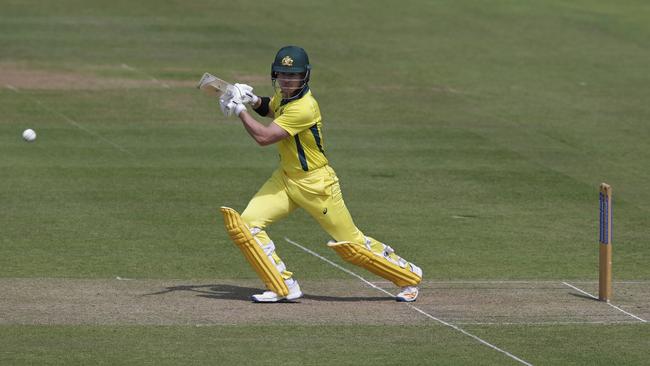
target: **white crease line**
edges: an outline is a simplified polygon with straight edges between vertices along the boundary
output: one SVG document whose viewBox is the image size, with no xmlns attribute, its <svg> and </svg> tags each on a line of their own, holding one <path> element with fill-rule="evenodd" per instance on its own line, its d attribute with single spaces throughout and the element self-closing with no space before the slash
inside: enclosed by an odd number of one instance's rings
<svg viewBox="0 0 650 366">
<path fill-rule="evenodd" d="M 571 321 L 549 322 L 457 322 L 457 324 L 464 325 L 468 325 L 511 326 L 515 326 L 519 325 L 524 326 L 545 326 L 568 325 L 612 325 L 635 324 L 639 325 L 639 321 L 630 320 L 628 321 Z"/>
<path fill-rule="evenodd" d="M 556 284 L 558 280 L 465 280 L 447 281 L 429 280 L 428 282 L 432 284 Z M 650 284 L 650 280 L 646 281 L 639 280 L 641 281 L 614 281 L 613 284 Z M 572 281 L 575 283 L 583 283 L 587 284 L 598 283 L 598 281 Z M 393 284 L 389 281 L 380 281 L 373 281 L 374 284 Z"/>
<path fill-rule="evenodd" d="M 58 115 L 70 124 L 87 133 L 111 145 L 117 149 L 130 155 L 134 157 L 134 154 L 123 147 L 104 137 L 86 128 L 71 118 L 64 114 L 51 108 L 44 104 L 38 99 L 34 97 L 30 96 L 19 91 L 19 89 L 9 84 L 4 85 L 9 89 L 30 99 L 41 106 L 41 107 L 47 111 Z"/>
<path fill-rule="evenodd" d="M 593 299 L 598 300 L 598 298 L 572 285 L 565 282 L 563 282 L 561 283 L 576 290 L 592 298 Z"/>
<path fill-rule="evenodd" d="M 387 291 L 382 288 L 375 285 L 371 282 L 366 280 L 366 279 L 355 273 L 333 262 L 328 259 L 323 257 L 307 248 L 285 237 L 286 241 L 298 247 L 304 251 L 318 258 L 339 269 L 359 279 L 370 286 L 378 290 L 383 292 L 392 297 L 396 296 Z"/>
<path fill-rule="evenodd" d="M 149 74 L 141 70 L 128 65 L 124 63 L 120 66 L 123 68 L 134 72 L 139 73 L 149 78 L 156 83 L 160 84 L 163 87 L 169 89 L 170 87 L 169 85 L 161 81 Z"/>
<path fill-rule="evenodd" d="M 409 303 L 405 304 L 425 316 L 442 324 L 458 331 L 474 339 L 484 345 L 492 349 L 502 353 L 515 360 L 525 365 L 531 366 L 533 365 L 508 352 L 497 347 L 453 324 L 444 321 L 432 315 Z M 305 247 L 285 237 L 285 240 L 291 244 L 316 257 L 351 275 L 359 279 L 374 288 L 387 294 L 392 297 L 394 297 L 394 295 L 384 289 L 379 287 L 357 274 L 327 259 Z"/>
<path fill-rule="evenodd" d="M 432 284 L 495 284 L 546 284 L 544 285 L 553 284 L 557 284 L 557 280 L 525 281 L 527 280 L 482 280 L 466 281 L 462 280 L 454 281 L 444 281 L 430 280 L 429 282 Z M 393 284 L 389 281 L 375 281 L 372 283 L 379 284 Z M 560 285 L 559 288 L 563 288 Z"/>
<path fill-rule="evenodd" d="M 612 304 L 608 301 L 607 304 L 612 307 L 642 322 L 646 323 L 647 321 L 639 317 L 620 308 L 619 307 Z M 593 299 L 598 300 L 598 298 L 585 291 L 582 290 L 566 282 L 562 282 L 563 284 L 576 290 L 592 298 Z"/>
<path fill-rule="evenodd" d="M 614 281 L 611 283 L 616 284 L 650 284 L 650 280 L 629 280 L 627 281 L 624 280 L 620 281 Z M 575 283 L 579 283 L 588 284 L 598 283 L 598 281 L 578 280 L 574 280 L 571 282 Z"/>
</svg>

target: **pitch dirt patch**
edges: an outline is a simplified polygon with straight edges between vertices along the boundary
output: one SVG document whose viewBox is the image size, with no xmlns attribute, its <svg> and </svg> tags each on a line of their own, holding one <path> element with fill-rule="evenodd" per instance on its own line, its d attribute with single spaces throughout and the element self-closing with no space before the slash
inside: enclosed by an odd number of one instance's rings
<svg viewBox="0 0 650 366">
<path fill-rule="evenodd" d="M 12 63 L 4 63 L 0 65 L 0 87 L 11 87 L 28 90 L 96 90 L 119 89 L 140 88 L 181 87 L 191 87 L 196 86 L 194 82 L 186 81 L 160 80 L 149 77 L 143 80 L 139 79 L 118 78 L 112 77 L 101 77 L 87 73 L 44 70 L 22 67 Z M 134 69 L 134 74 L 138 71 Z"/>
<path fill-rule="evenodd" d="M 151 325 L 205 325 L 290 323 L 299 324 L 420 324 L 432 321 L 405 304 L 398 303 L 383 293 L 355 280 L 300 281 L 305 297 L 294 303 L 268 304 L 252 304 L 249 296 L 262 290 L 259 281 L 209 280 L 119 280 L 59 279 L 6 279 L 0 279 L 0 324 L 81 324 L 104 325 L 134 324 Z M 632 318 L 603 303 L 591 299 L 559 283 L 543 282 L 427 282 L 422 285 L 421 295 L 415 306 L 437 318 L 457 324 L 509 324 L 612 323 L 635 322 Z M 650 294 L 650 282 L 636 284 L 615 284 L 620 296 L 617 305 L 642 317 L 647 317 L 650 312 L 647 300 Z M 392 286 L 380 284 L 390 290 Z"/>
<path fill-rule="evenodd" d="M 605 303 L 595 300 L 565 285 L 560 281 L 470 281 L 466 282 L 429 282 L 422 285 L 422 292 L 430 295 L 418 301 L 418 307 L 440 318 L 456 324 L 547 324 L 570 323 L 634 323 L 639 321 L 613 308 Z M 612 302 L 621 308 L 647 320 L 650 312 L 650 306 L 647 301 L 650 297 L 650 282 L 637 282 L 635 283 L 615 283 L 616 295 Z M 597 294 L 598 282 L 581 282 L 571 283 L 593 294 Z"/>
<path fill-rule="evenodd" d="M 261 292 L 258 281 L 201 280 L 193 281 L 33 279 L 0 279 L 0 324 L 144 324 L 167 325 L 175 324 L 192 325 L 229 324 L 257 324 L 283 322 L 306 324 L 317 323 L 344 323 L 385 324 L 393 322 L 419 322 L 408 308 L 401 306 L 391 298 L 383 295 L 375 290 L 344 281 L 312 282 L 300 282 L 306 295 L 297 303 L 265 304 L 254 304 L 250 302 L 250 295 Z"/>
</svg>

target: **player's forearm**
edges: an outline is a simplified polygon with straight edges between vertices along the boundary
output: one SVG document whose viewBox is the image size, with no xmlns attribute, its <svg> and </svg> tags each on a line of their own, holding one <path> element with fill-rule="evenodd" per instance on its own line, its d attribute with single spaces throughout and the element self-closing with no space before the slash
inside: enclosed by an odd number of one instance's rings
<svg viewBox="0 0 650 366">
<path fill-rule="evenodd" d="M 250 135 L 259 145 L 264 146 L 274 143 L 272 136 L 268 127 L 260 123 L 256 120 L 246 111 L 242 111 L 239 116 L 245 128 Z"/>
</svg>

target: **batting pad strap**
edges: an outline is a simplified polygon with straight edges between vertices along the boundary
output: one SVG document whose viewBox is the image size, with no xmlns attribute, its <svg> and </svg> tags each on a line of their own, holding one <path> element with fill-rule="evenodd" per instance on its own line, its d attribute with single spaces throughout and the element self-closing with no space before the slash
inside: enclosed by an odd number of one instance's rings
<svg viewBox="0 0 650 366">
<path fill-rule="evenodd" d="M 272 240 L 268 245 L 262 245 L 256 238 L 256 241 L 260 246 L 269 259 L 272 264 L 274 264 L 279 273 L 283 274 L 286 270 L 285 264 L 279 260 L 274 259 L 279 257 L 273 255 L 275 251 L 275 246 Z M 254 230 L 250 230 L 254 237 Z"/>
<path fill-rule="evenodd" d="M 422 270 L 417 266 L 410 264 L 403 267 L 389 260 L 383 256 L 378 255 L 367 249 L 364 245 L 347 242 L 334 242 L 327 245 L 337 252 L 342 259 L 346 261 L 364 268 L 371 272 L 388 280 L 401 287 L 408 286 L 414 286 L 421 282 L 422 276 Z"/>
<path fill-rule="evenodd" d="M 231 239 L 240 249 L 249 263 L 260 277 L 268 289 L 283 297 L 288 295 L 289 291 L 280 273 L 264 251 L 253 237 L 250 230 L 243 221 L 237 211 L 227 207 L 221 207 L 220 210 L 223 215 L 226 229 Z"/>
</svg>

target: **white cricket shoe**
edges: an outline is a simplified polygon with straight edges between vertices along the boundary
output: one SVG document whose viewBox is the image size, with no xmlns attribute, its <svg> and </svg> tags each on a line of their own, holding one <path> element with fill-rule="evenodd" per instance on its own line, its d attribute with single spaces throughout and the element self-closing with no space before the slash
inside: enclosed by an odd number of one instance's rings
<svg viewBox="0 0 650 366">
<path fill-rule="evenodd" d="M 399 302 L 413 302 L 417 299 L 419 291 L 417 287 L 413 286 L 405 286 L 407 287 L 402 287 L 401 292 L 396 295 L 395 299 Z"/>
<path fill-rule="evenodd" d="M 256 303 L 269 303 L 278 302 L 284 300 L 294 300 L 299 298 L 303 296 L 303 293 L 302 293 L 298 283 L 296 280 L 290 280 L 291 283 L 286 283 L 289 290 L 289 294 L 286 297 L 278 296 L 278 294 L 272 291 L 266 291 L 261 294 L 256 294 L 251 296 L 251 300 Z"/>
</svg>

